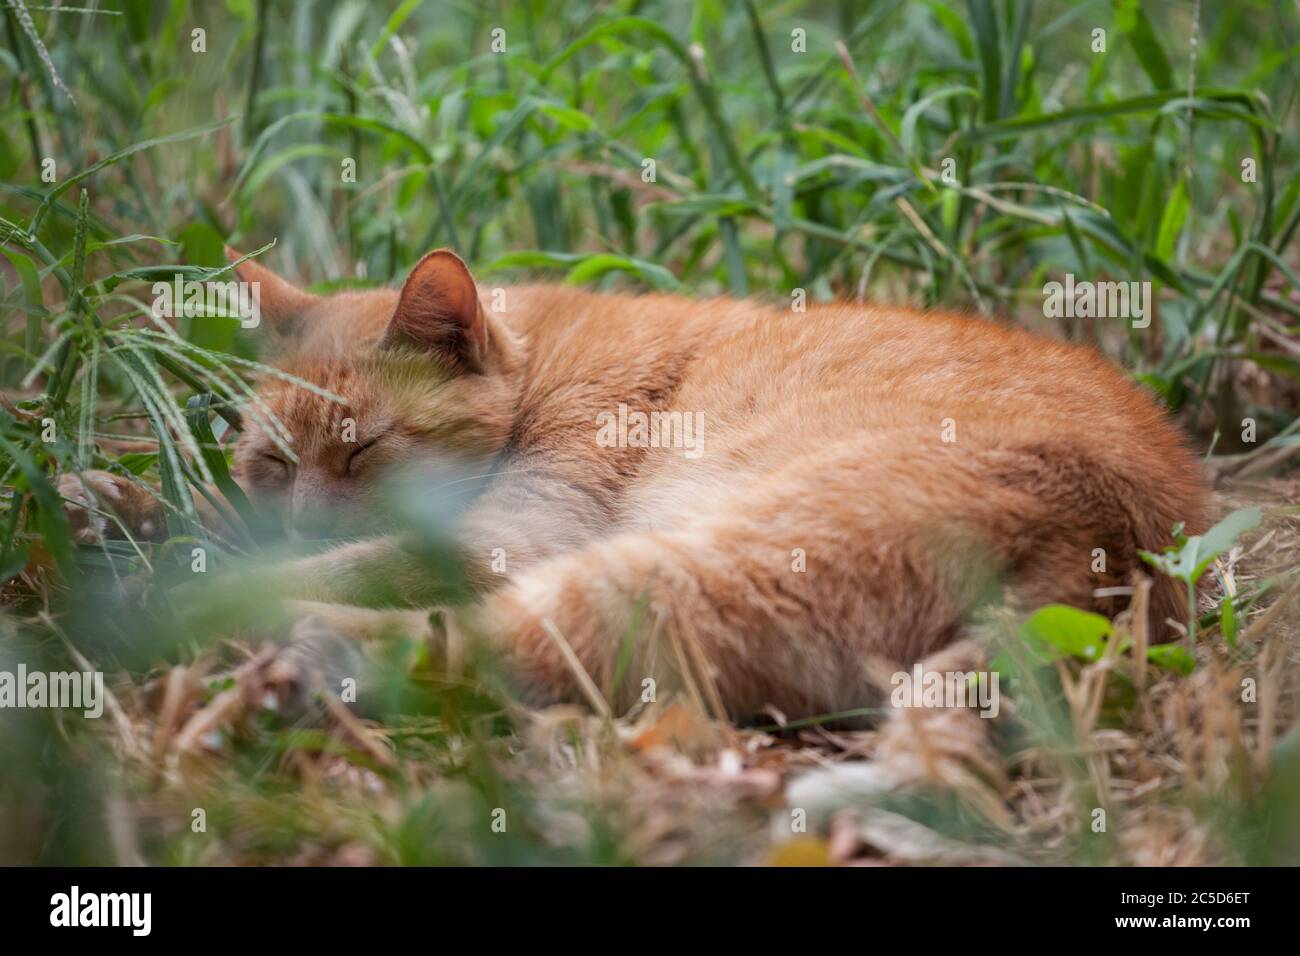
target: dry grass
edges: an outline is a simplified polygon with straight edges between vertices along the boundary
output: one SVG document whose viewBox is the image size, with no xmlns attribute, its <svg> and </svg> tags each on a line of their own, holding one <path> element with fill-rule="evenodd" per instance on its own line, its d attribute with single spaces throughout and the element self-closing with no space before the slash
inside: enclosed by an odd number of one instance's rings
<svg viewBox="0 0 1300 956">
<path fill-rule="evenodd" d="M 217 31 L 207 3 L 131 3 L 132 16 L 28 4 L 40 47 L 19 30 L 6 38 L 12 135 L 0 137 L 2 342 L 0 660 L 69 668 L 80 657 L 117 675 L 103 721 L 50 712 L 0 712 L 0 862 L 870 862 L 1300 862 L 1295 755 L 1296 608 L 1277 599 L 1300 570 L 1295 483 L 1251 484 L 1300 462 L 1297 252 L 1295 4 L 995 4 L 991 3 L 761 4 L 400 4 L 229 4 Z M 1219 565 L 1203 605 L 1278 582 L 1249 612 L 1235 649 L 1206 625 L 1192 677 L 1146 665 L 1138 630 L 1135 654 L 1064 664 L 1014 692 L 995 721 L 956 711 L 897 711 L 871 730 L 808 724 L 777 730 L 736 729 L 717 719 L 706 668 L 689 641 L 668 649 L 689 679 L 681 696 L 616 719 L 568 709 L 527 712 L 479 676 L 456 682 L 406 660 L 391 662 L 393 696 L 363 717 L 336 705 L 308 722 L 285 716 L 285 673 L 259 645 L 206 647 L 206 631 L 168 617 L 185 527 L 157 549 L 73 549 L 50 477 L 92 466 L 132 470 L 181 514 L 211 414 L 180 422 L 188 399 L 242 401 L 242 390 L 208 363 L 258 357 L 254 338 L 213 317 L 177 322 L 177 340 L 153 337 L 146 291 L 155 275 L 213 276 L 225 243 L 252 250 L 276 239 L 267 262 L 309 284 L 391 285 L 433 245 L 457 246 L 493 282 L 535 270 L 556 281 L 786 298 L 796 286 L 811 295 L 991 311 L 1052 335 L 1096 344 L 1159 396 L 1218 474 L 1236 482 L 1222 504 L 1267 503 L 1268 524 Z M 1145 331 L 1118 323 L 1048 319 L 1041 289 L 1062 276 L 1155 282 L 1156 321 Z M 995 653 L 1015 624 L 997 616 L 948 656 L 965 662 Z M 1106 56 L 1080 41 L 1094 24 L 1111 32 Z M 509 52 L 488 53 L 489 26 L 508 29 Z M 208 27 L 211 50 L 197 55 L 185 38 Z M 333 173 L 343 156 L 356 160 L 357 181 Z M 808 29 L 806 53 L 789 46 L 793 28 Z M 642 182 L 645 157 L 658 161 L 656 183 Z M 1260 426 L 1253 446 L 1238 431 L 1248 418 Z M 1240 699 L 1243 678 L 1258 682 L 1254 703 Z M 57 158 L 57 183 L 43 179 L 46 157 Z M 956 183 L 934 174 L 955 159 Z M 47 416 L 63 441 L 42 437 Z"/>
<path fill-rule="evenodd" d="M 285 733 L 267 729 L 285 689 L 269 649 L 251 649 L 216 691 L 208 687 L 219 661 L 207 654 L 159 675 L 146 686 L 119 685 L 107 727 L 123 771 L 112 794 L 115 851 L 121 863 L 150 857 L 208 863 L 556 862 L 850 864 L 1115 863 L 1145 865 L 1236 864 L 1289 848 L 1259 846 L 1277 744 L 1297 722 L 1300 687 L 1300 510 L 1293 508 L 1300 482 L 1236 487 L 1220 499 L 1224 508 L 1264 504 L 1265 524 L 1220 563 L 1201 608 L 1210 611 L 1228 587 L 1243 595 L 1267 580 L 1284 581 L 1250 610 L 1235 648 L 1209 633 L 1197 645 L 1198 668 L 1187 677 L 1145 664 L 1145 655 L 1108 652 L 1094 663 L 1058 662 L 1056 688 L 1023 686 L 1005 696 L 997 719 L 981 719 L 973 710 L 896 709 L 870 729 L 844 729 L 814 723 L 782 729 L 735 728 L 711 715 L 708 669 L 690 665 L 683 693 L 614 719 L 577 706 L 529 711 L 508 700 L 475 719 L 404 717 L 386 725 L 361 719 L 330 696 L 325 711 Z M 976 634 L 924 663 L 929 670 L 967 670 L 980 666 L 1014 622 L 1006 610 L 991 617 Z M 507 831 L 525 839 L 504 855 L 493 847 L 492 809 L 508 806 Z M 1039 725 L 1036 695 L 1054 696 L 1065 719 L 1058 733 Z M 247 741 L 278 739 L 249 773 Z M 1122 615 L 1115 625 L 1141 648 L 1144 640 Z M 206 808 L 208 832 L 192 833 L 196 807 Z M 486 732 L 485 723 L 505 719 L 513 732 Z"/>
</svg>

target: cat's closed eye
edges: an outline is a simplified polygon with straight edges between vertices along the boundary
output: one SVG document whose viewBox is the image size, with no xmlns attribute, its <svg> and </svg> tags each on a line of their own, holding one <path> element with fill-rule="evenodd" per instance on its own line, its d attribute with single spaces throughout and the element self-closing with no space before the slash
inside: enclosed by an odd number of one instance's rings
<svg viewBox="0 0 1300 956">
<path fill-rule="evenodd" d="M 290 469 L 288 462 L 278 456 L 268 453 L 262 453 L 257 459 L 259 477 L 271 482 L 282 482 L 288 478 Z"/>
<path fill-rule="evenodd" d="M 383 440 L 385 434 L 380 434 L 360 444 L 349 456 L 347 468 L 349 474 L 353 473 L 357 467 L 364 463 L 365 453 L 371 450 Z"/>
</svg>

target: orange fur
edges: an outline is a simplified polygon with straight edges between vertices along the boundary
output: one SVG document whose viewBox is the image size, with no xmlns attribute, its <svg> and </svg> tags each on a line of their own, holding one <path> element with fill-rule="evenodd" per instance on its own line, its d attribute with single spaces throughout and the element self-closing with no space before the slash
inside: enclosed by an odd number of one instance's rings
<svg viewBox="0 0 1300 956">
<path fill-rule="evenodd" d="M 1142 568 L 1136 551 L 1164 547 L 1177 521 L 1199 530 L 1208 500 L 1194 461 L 1153 400 L 1095 352 L 962 315 L 850 304 L 811 306 L 803 313 L 747 301 L 597 294 L 542 284 L 506 288 L 504 312 L 478 311 L 436 285 L 462 281 L 454 263 L 439 257 L 436 268 L 416 270 L 400 298 L 415 310 L 404 314 L 391 290 L 308 299 L 281 280 L 262 292 L 264 313 L 297 325 L 283 368 L 345 396 L 359 429 L 386 436 L 362 469 L 353 469 L 338 436 L 342 407 L 296 387 L 269 382 L 260 393 L 295 435 L 296 467 L 270 466 L 268 438 L 253 426 L 241 437 L 236 458 L 240 481 L 263 500 L 278 500 L 290 511 L 322 503 L 335 517 L 331 531 L 361 531 L 382 466 L 450 448 L 500 472 L 457 525 L 480 600 L 454 614 L 455 627 L 479 631 L 499 647 L 536 700 L 577 699 L 574 678 L 549 629 L 558 630 L 600 687 L 610 681 L 622 637 L 640 605 L 646 608 L 628 683 L 634 688 L 656 668 L 651 640 L 686 638 L 702 649 L 727 709 L 739 717 L 772 705 L 789 714 L 833 711 L 870 700 L 867 660 L 874 655 L 906 665 L 952 640 L 989 588 L 1004 584 L 1025 607 L 1057 600 L 1114 613 L 1123 601 L 1093 598 L 1094 589 L 1128 583 Z M 373 595 L 380 580 L 384 602 L 417 605 L 439 598 L 396 534 L 342 546 L 296 564 L 292 578 L 301 597 L 347 604 Z M 635 412 L 674 411 L 702 415 L 704 444 L 698 457 L 674 448 L 600 446 L 596 421 L 622 404 Z M 1183 617 L 1182 598 L 1166 580 L 1153 591 L 1154 624 Z M 491 571 L 493 549 L 503 549 L 509 574 Z M 403 324 L 402 345 L 392 349 L 394 310 Z M 1092 572 L 1095 548 L 1105 551 L 1106 572 Z M 484 322 L 481 341 L 464 332 L 474 320 Z M 423 315 L 423 353 L 411 350 Z M 454 359 L 477 342 L 474 364 Z M 946 419 L 957 440 L 943 441 Z"/>
</svg>

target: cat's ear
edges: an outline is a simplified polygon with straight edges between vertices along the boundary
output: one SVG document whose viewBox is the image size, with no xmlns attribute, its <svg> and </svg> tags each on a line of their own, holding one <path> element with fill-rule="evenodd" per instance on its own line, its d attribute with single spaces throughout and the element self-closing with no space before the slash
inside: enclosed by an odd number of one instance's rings
<svg viewBox="0 0 1300 956">
<path fill-rule="evenodd" d="M 254 260 L 250 259 L 236 266 L 234 273 L 241 282 L 256 283 L 261 320 L 277 335 L 291 338 L 298 330 L 304 313 L 320 301 L 318 297 L 306 292 Z M 241 257 L 241 253 L 226 245 L 224 249 L 227 260 L 233 264 Z"/>
<path fill-rule="evenodd" d="M 412 347 L 441 356 L 455 368 L 476 372 L 485 371 L 489 347 L 487 324 L 474 281 L 464 261 L 449 249 L 439 249 L 426 254 L 411 271 L 401 290 L 398 303 L 381 343 L 382 347 Z"/>
</svg>

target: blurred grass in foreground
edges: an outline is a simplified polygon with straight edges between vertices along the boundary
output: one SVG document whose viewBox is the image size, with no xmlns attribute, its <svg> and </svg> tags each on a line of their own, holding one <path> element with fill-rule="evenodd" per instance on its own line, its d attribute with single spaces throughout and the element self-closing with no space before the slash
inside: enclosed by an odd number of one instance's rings
<svg viewBox="0 0 1300 956">
<path fill-rule="evenodd" d="M 578 718 L 546 738 L 493 681 L 452 686 L 403 657 L 388 668 L 379 716 L 394 734 L 391 766 L 345 728 L 341 739 L 264 714 L 209 742 L 227 756 L 143 770 L 157 754 L 151 700 L 172 681 L 191 706 L 210 705 L 224 688 L 192 687 L 231 664 L 210 643 L 236 629 L 232 619 L 201 634 L 179 625 L 167 598 L 198 538 L 192 489 L 213 483 L 230 492 L 222 446 L 233 410 L 257 418 L 244 378 L 257 369 L 257 337 L 216 316 L 157 323 L 148 317 L 152 281 L 218 276 L 225 240 L 321 290 L 394 282 L 430 246 L 455 246 L 488 284 L 530 274 L 583 284 L 789 298 L 791 292 L 986 311 L 1101 347 L 1160 395 L 1200 441 L 1217 473 L 1257 478 L 1289 466 L 1300 443 L 1300 291 L 1294 240 L 1300 216 L 1296 107 L 1300 18 L 1293 3 L 741 2 L 299 3 L 113 1 L 77 11 L 7 5 L 0 132 L 0 382 L 9 401 L 0 412 L 5 653 L 52 670 L 75 666 L 74 651 L 105 670 L 122 700 L 105 735 L 57 712 L 0 711 L 0 860 L 57 862 L 370 859 L 389 862 L 649 862 L 673 831 L 658 814 L 696 815 L 683 859 L 753 859 L 759 807 L 664 794 L 656 776 Z M 93 466 L 162 487 L 172 542 L 73 548 L 51 476 Z M 1173 786 L 1166 810 L 1224 829 L 1241 858 L 1259 862 L 1294 845 L 1269 828 L 1299 807 L 1292 778 L 1214 772 L 1213 800 L 1189 779 Z M 1042 317 L 1043 284 L 1064 276 L 1152 282 L 1159 305 L 1151 328 Z M 1278 510 L 1257 597 L 1274 595 L 1296 575 L 1295 513 Z M 1293 635 L 1280 619 L 1253 655 L 1237 650 L 1226 666 L 1281 666 Z M 519 733 L 585 784 L 558 783 L 518 752 Z M 1203 667 L 1187 680 L 1164 676 L 1167 695 L 1217 701 Z M 1095 862 L 1135 856 L 1077 841 L 1055 847 L 1060 859 Z M 205 542 L 221 560 L 256 557 L 253 536 Z M 483 821 L 498 807 L 516 822 L 501 840 Z M 202 804 L 216 840 L 190 831 L 190 811 Z M 1062 782 L 1101 772 L 1078 763 L 1051 771 Z M 1295 709 L 1287 677 L 1277 721 Z M 1203 656 L 1220 652 L 1213 631 L 1202 636 Z M 1256 442 L 1242 442 L 1244 418 L 1257 423 Z M 1142 725 L 1161 747 L 1173 731 Z M 492 51 L 493 28 L 504 29 L 505 52 Z"/>
</svg>

